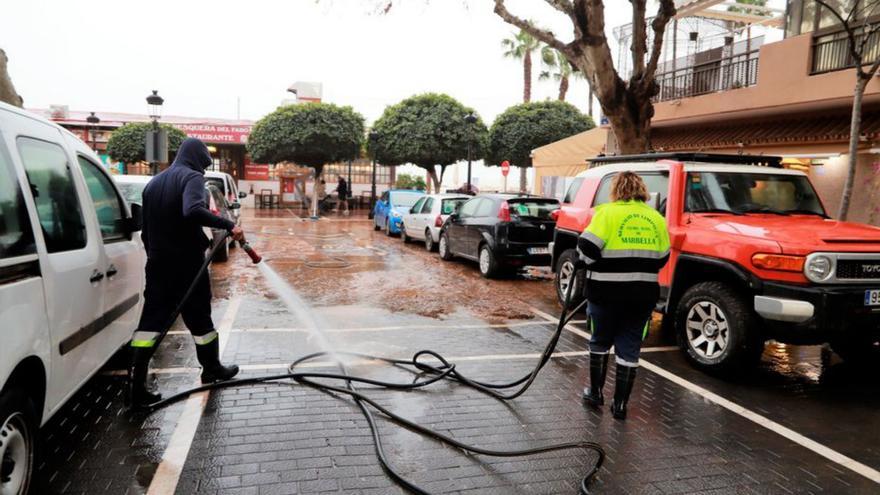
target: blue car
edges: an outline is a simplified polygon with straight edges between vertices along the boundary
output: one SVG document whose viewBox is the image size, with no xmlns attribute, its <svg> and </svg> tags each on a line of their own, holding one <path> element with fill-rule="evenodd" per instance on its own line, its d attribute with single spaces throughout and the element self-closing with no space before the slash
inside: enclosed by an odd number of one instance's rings
<svg viewBox="0 0 880 495">
<path fill-rule="evenodd" d="M 391 190 L 385 192 L 377 201 L 374 208 L 374 230 L 384 229 L 387 236 L 397 235 L 401 233 L 401 227 L 404 214 L 408 213 L 410 209 L 425 193 L 421 191 L 411 190 Z"/>
</svg>

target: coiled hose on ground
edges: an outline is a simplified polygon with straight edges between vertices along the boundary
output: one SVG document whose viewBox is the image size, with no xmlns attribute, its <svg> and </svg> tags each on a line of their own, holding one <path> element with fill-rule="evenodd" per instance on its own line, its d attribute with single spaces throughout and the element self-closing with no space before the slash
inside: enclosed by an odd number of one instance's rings
<svg viewBox="0 0 880 495">
<path fill-rule="evenodd" d="M 291 364 L 287 373 L 236 379 L 204 385 L 181 392 L 145 407 L 148 412 L 153 412 L 200 392 L 289 379 L 297 383 L 323 391 L 350 396 L 361 411 L 371 430 L 377 458 L 387 474 L 401 486 L 412 493 L 425 494 L 430 493 L 408 480 L 394 469 L 384 451 L 381 435 L 371 408 L 379 412 L 389 420 L 409 430 L 470 453 L 496 457 L 510 457 L 525 456 L 560 450 L 577 449 L 593 450 L 597 455 L 595 463 L 582 479 L 580 486 L 580 494 L 587 495 L 589 482 L 596 476 L 604 461 L 605 453 L 601 445 L 590 441 L 580 441 L 547 445 L 534 448 L 508 451 L 487 449 L 463 443 L 449 436 L 413 422 L 385 408 L 356 388 L 355 382 L 395 390 L 410 390 L 425 387 L 442 380 L 451 380 L 472 388 L 502 401 L 512 400 L 524 394 L 532 384 L 540 371 L 551 358 L 564 328 L 586 302 L 582 303 L 570 311 L 562 310 L 559 321 L 537 364 L 531 372 L 516 380 L 505 383 L 491 383 L 470 379 L 460 372 L 439 353 L 429 350 L 417 351 L 410 360 L 389 358 L 358 353 L 340 352 L 317 352 L 298 359 Z M 413 372 L 428 377 L 409 383 L 397 383 L 350 375 L 342 362 L 336 361 L 341 373 L 329 373 L 296 371 L 296 366 L 320 357 L 332 357 L 344 355 L 379 361 L 406 368 Z M 207 260 L 184 297 L 185 301 L 198 279 L 207 267 Z M 328 379 L 341 381 L 340 387 L 319 382 L 315 379 Z M 223 237 L 213 247 L 208 256 L 209 261 L 216 250 L 227 238 Z M 420 359 L 430 357 L 438 361 L 440 365 L 428 364 Z M 160 342 L 177 317 L 176 312 L 160 338 Z M 570 300 L 574 284 L 570 282 L 565 299 Z"/>
</svg>

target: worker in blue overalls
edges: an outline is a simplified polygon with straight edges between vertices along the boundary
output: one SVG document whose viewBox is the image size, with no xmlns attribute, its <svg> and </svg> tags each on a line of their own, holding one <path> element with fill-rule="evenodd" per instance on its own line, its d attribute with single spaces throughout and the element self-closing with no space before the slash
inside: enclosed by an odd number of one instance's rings
<svg viewBox="0 0 880 495">
<path fill-rule="evenodd" d="M 138 407 L 158 401 L 162 396 L 147 390 L 146 381 L 149 363 L 162 334 L 168 330 L 169 320 L 189 287 L 198 276 L 197 284 L 182 308 L 181 315 L 195 342 L 197 357 L 202 368 L 201 381 L 205 383 L 230 379 L 239 372 L 238 365 L 225 366 L 220 362 L 218 337 L 211 315 L 211 290 L 208 272 L 198 273 L 205 260 L 205 253 L 210 244 L 202 226 L 228 230 L 235 241 L 244 240 L 242 229 L 229 220 L 213 214 L 206 208 L 205 169 L 213 163 L 206 145 L 198 139 L 188 138 L 182 143 L 171 166 L 149 181 L 143 193 L 143 219 L 142 240 L 147 252 L 145 302 L 139 323 L 131 342 L 132 357 L 129 372 L 129 397 L 131 406 Z"/>
</svg>

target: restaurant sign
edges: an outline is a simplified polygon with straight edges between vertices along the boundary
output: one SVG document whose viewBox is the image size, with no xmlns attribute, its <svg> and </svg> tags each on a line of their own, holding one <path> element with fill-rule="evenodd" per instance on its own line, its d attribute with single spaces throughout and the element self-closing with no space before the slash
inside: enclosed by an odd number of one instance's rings
<svg viewBox="0 0 880 495">
<path fill-rule="evenodd" d="M 251 126 L 216 125 L 212 124 L 174 124 L 174 126 L 184 132 L 187 136 L 199 139 L 207 143 L 226 144 L 246 144 L 249 134 L 251 130 Z"/>
</svg>

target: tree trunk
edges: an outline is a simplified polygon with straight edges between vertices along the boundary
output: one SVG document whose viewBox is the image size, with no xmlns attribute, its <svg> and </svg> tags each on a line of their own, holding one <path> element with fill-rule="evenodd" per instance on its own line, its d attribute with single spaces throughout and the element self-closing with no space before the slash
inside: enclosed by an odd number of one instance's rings
<svg viewBox="0 0 880 495">
<path fill-rule="evenodd" d="M 520 182 L 519 193 L 527 193 L 527 167 L 520 167 Z"/>
<path fill-rule="evenodd" d="M 7 58 L 5 52 L 0 48 L 0 101 L 4 102 L 17 107 L 23 107 L 23 101 L 20 95 L 16 91 L 7 71 Z"/>
<path fill-rule="evenodd" d="M 437 175 L 436 170 L 434 167 L 430 167 L 432 168 L 427 169 L 429 175 L 432 182 L 433 182 L 435 191 L 439 193 L 440 189 L 440 180 Z"/>
<path fill-rule="evenodd" d="M 523 59 L 524 79 L 524 86 L 523 101 L 526 103 L 530 102 L 531 98 L 532 69 L 531 52 L 527 51 L 526 52 Z"/>
<path fill-rule="evenodd" d="M 566 97 L 569 87 L 569 79 L 566 75 L 566 77 L 561 77 L 560 80 L 558 99 L 560 101 L 565 101 Z"/>
<path fill-rule="evenodd" d="M 858 157 L 858 147 L 860 135 L 861 121 L 861 110 L 863 96 L 867 82 L 868 81 L 859 77 L 855 89 L 852 112 L 849 149 L 849 166 L 838 213 L 838 219 L 842 221 L 847 220 L 857 167 Z"/>
</svg>

